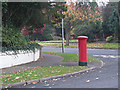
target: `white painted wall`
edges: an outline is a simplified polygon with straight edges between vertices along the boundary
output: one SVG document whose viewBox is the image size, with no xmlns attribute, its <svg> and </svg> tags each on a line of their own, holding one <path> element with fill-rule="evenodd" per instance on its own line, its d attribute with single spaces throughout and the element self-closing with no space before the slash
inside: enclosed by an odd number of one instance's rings
<svg viewBox="0 0 120 90">
<path fill-rule="evenodd" d="M 23 64 L 30 62 L 35 61 L 39 58 L 39 50 L 36 50 L 35 54 L 32 52 L 26 53 L 22 53 L 22 52 L 16 56 L 17 55 L 7 55 L 3 53 L 0 53 L 0 69 L 13 66 Z"/>
</svg>

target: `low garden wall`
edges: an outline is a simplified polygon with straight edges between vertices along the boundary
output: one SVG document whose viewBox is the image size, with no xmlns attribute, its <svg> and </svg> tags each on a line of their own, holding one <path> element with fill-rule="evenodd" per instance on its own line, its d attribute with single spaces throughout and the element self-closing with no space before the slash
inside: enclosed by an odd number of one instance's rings
<svg viewBox="0 0 120 90">
<path fill-rule="evenodd" d="M 31 52 L 27 52 L 25 53 L 21 52 L 20 54 L 14 55 L 8 55 L 4 53 L 0 53 L 0 69 L 9 67 L 13 66 L 27 63 L 38 60 L 40 53 L 40 51 L 38 50 L 36 50 L 35 53 Z"/>
</svg>

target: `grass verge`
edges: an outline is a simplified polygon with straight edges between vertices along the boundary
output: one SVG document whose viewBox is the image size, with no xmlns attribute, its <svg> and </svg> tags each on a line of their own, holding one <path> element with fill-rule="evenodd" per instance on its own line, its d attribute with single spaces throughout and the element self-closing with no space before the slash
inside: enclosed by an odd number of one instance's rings
<svg viewBox="0 0 120 90">
<path fill-rule="evenodd" d="M 91 48 L 102 49 L 120 49 L 120 43 L 87 43 L 87 48 Z M 50 41 L 48 41 L 49 43 L 43 43 L 43 42 L 39 44 L 44 45 L 50 45 L 57 46 L 61 47 L 62 44 L 60 43 L 56 43 L 53 41 L 51 41 L 51 44 Z M 73 40 L 71 44 L 71 41 L 69 46 L 65 46 L 65 47 L 72 48 L 78 48 L 78 41 L 74 43 L 73 44 Z M 46 40 L 45 42 L 47 42 Z M 60 42 L 59 40 L 58 42 Z"/>
<path fill-rule="evenodd" d="M 57 55 L 65 58 L 64 59 L 64 60 L 61 61 L 63 62 L 78 62 L 79 58 L 78 54 L 69 53 L 65 53 L 53 52 L 44 52 L 42 53 L 48 54 Z M 90 62 L 99 62 L 101 61 L 93 57 L 89 56 L 87 56 L 87 61 Z"/>
<path fill-rule="evenodd" d="M 33 69 L 22 71 L 17 72 L 15 73 L 3 74 L 2 77 L 3 77 L 2 80 L 2 85 L 5 85 L 13 83 L 21 82 L 30 80 L 43 78 L 48 77 L 59 75 L 66 74 L 66 73 L 70 73 L 86 69 L 89 67 L 81 66 L 70 66 L 72 67 L 66 66 L 49 66 L 47 67 L 38 67 Z"/>
<path fill-rule="evenodd" d="M 108 49 L 120 49 L 120 43 L 88 43 L 87 46 L 87 48 L 95 48 Z"/>
<path fill-rule="evenodd" d="M 5 85 L 14 83 L 26 81 L 30 80 L 43 78 L 48 77 L 59 75 L 66 74 L 66 73 L 70 73 L 78 71 L 87 69 L 89 67 L 81 66 L 70 66 L 72 67 L 68 66 L 50 66 L 46 67 L 36 67 L 33 69 L 31 69 L 23 71 L 19 71 L 14 73 L 4 74 L 1 75 L 2 79 L 2 85 Z M 57 53 L 49 52 L 45 52 L 43 53 L 49 54 L 56 55 L 64 57 L 63 63 L 64 62 L 78 62 L 78 56 L 77 54 L 63 53 Z M 98 62 L 100 61 L 96 59 L 96 58 L 88 56 L 88 62 Z"/>
<path fill-rule="evenodd" d="M 120 43 L 87 43 L 87 48 L 91 48 L 102 49 L 120 49 Z M 66 46 L 64 47 L 74 48 L 78 48 L 78 45 L 76 44 L 72 45 L 71 43 L 70 46 Z"/>
<path fill-rule="evenodd" d="M 62 43 L 62 40 L 52 40 L 50 41 L 42 41 L 39 43 Z M 79 41 L 77 40 L 69 40 L 69 42 L 76 43 Z M 63 41 L 66 42 L 66 40 Z"/>
</svg>

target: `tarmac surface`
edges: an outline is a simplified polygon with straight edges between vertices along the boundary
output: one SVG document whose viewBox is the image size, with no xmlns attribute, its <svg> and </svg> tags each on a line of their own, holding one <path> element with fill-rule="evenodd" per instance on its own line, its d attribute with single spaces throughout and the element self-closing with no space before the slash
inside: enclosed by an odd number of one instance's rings
<svg viewBox="0 0 120 90">
<path fill-rule="evenodd" d="M 119 55 L 118 54 L 118 50 L 104 49 L 89 49 L 88 48 L 87 53 L 89 56 L 93 56 L 103 61 L 104 62 L 104 66 L 96 70 L 93 70 L 89 72 L 87 72 L 83 74 L 77 75 L 70 77 L 65 78 L 54 81 L 50 81 L 41 83 L 26 85 L 27 86 L 22 85 L 13 87 L 11 88 L 118 88 L 118 59 Z M 62 63 L 61 60 L 63 59 L 62 57 L 53 55 L 54 56 L 43 54 L 44 57 L 39 60 L 38 61 L 26 64 L 25 65 L 12 67 L 8 69 L 3 69 L 2 71 L 5 73 L 14 72 L 20 69 L 23 70 L 36 67 L 36 66 L 40 66 L 40 65 L 44 66 L 53 65 L 66 65 L 64 66 L 78 65 L 78 63 Z M 49 47 L 43 47 L 43 52 L 61 52 L 61 48 Z M 78 49 L 76 48 L 65 48 L 65 53 L 74 53 L 78 54 Z M 98 63 L 88 63 L 89 68 L 90 67 L 97 66 L 101 65 Z"/>
</svg>

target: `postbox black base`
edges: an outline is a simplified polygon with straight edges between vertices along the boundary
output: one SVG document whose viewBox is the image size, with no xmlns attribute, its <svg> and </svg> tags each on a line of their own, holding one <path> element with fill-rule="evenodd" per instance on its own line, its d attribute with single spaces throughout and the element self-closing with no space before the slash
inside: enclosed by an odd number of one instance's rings
<svg viewBox="0 0 120 90">
<path fill-rule="evenodd" d="M 79 66 L 87 66 L 87 62 L 79 62 Z"/>
</svg>

